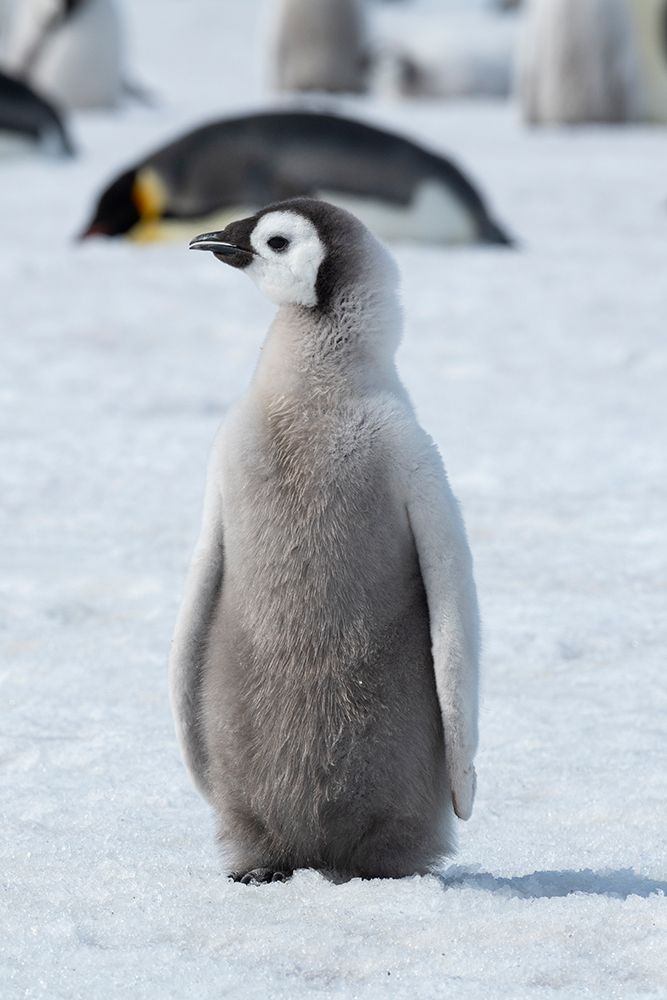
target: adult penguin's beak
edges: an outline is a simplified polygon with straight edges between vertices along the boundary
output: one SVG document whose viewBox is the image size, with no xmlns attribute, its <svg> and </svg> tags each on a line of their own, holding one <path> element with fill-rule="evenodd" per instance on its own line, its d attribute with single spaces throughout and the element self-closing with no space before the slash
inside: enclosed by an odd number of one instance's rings
<svg viewBox="0 0 667 1000">
<path fill-rule="evenodd" d="M 248 266 L 255 255 L 249 239 L 250 233 L 254 227 L 255 219 L 233 222 L 222 231 L 202 234 L 191 240 L 189 244 L 189 250 L 204 250 L 212 252 L 217 259 L 234 267 L 241 268 Z"/>
</svg>

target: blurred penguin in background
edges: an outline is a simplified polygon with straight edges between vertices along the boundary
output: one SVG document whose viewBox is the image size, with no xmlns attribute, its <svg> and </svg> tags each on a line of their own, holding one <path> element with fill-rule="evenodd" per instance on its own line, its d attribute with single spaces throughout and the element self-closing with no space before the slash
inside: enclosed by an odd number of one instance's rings
<svg viewBox="0 0 667 1000">
<path fill-rule="evenodd" d="M 362 0 L 274 0 L 272 42 L 273 84 L 280 91 L 309 91 L 329 93 L 362 93 L 367 90 L 370 65 L 370 54 L 366 19 Z"/>
<path fill-rule="evenodd" d="M 14 5 L 6 40 L 3 45 L 3 59 L 4 67 L 27 82 L 38 91 L 65 108 L 108 108 L 117 106 L 123 97 L 123 37 L 120 16 L 115 0 L 17 0 Z"/>
<path fill-rule="evenodd" d="M 11 0 L 0 0 L 0 43 L 3 35 L 6 32 L 9 22 L 12 4 L 11 5 Z"/>
<path fill-rule="evenodd" d="M 378 18 L 377 34 L 380 39 L 373 64 L 373 88 L 389 96 L 408 98 L 488 98 L 505 99 L 511 95 L 519 18 L 500 10 L 496 0 L 489 0 L 484 7 L 473 5 L 441 10 L 435 4 L 395 11 Z"/>
<path fill-rule="evenodd" d="M 506 98 L 511 94 L 515 39 L 513 19 L 471 12 L 445 32 L 437 29 L 390 43 L 380 54 L 376 62 L 374 78 L 378 90 L 406 98 L 422 97 L 435 98 Z"/>
<path fill-rule="evenodd" d="M 58 111 L 55 107 L 31 89 L 27 84 L 0 71 L 0 155 L 32 149 L 54 156 L 71 156 L 74 152 L 74 148 Z"/>
<path fill-rule="evenodd" d="M 639 91 L 638 108 L 640 117 L 647 122 L 667 123 L 667 0 L 630 0 L 631 9 L 639 58 Z"/>
<path fill-rule="evenodd" d="M 397 134 L 340 116 L 301 110 L 263 113 L 218 121 L 194 130 L 158 150 L 115 177 L 99 197 L 92 217 L 81 236 L 124 236 L 143 242 L 183 236 L 178 227 L 185 222 L 191 232 L 195 218 L 209 231 L 265 204 L 298 196 L 321 198 L 352 211 L 382 238 L 445 244 L 489 243 L 507 246 L 512 241 L 495 221 L 478 190 L 453 162 Z"/>
<path fill-rule="evenodd" d="M 524 119 L 531 124 L 617 123 L 636 119 L 639 115 L 639 58 L 628 0 L 530 0 L 519 61 L 518 78 L 518 93 Z M 641 4 L 648 0 L 636 0 Z"/>
</svg>

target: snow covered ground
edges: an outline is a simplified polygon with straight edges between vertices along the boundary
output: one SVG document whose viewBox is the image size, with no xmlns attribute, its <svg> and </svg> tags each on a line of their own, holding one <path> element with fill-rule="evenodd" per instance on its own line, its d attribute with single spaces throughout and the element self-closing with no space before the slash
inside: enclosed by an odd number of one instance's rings
<svg viewBox="0 0 667 1000">
<path fill-rule="evenodd" d="M 485 629 L 484 688 L 478 800 L 472 820 L 460 829 L 460 854 L 440 877 L 333 885 L 312 871 L 261 889 L 228 884 L 221 871 L 208 810 L 190 786 L 178 754 L 168 707 L 165 663 L 184 574 L 198 524 L 207 452 L 220 417 L 247 379 L 272 310 L 248 280 L 177 244 L 143 249 L 116 242 L 73 244 L 97 190 L 117 168 L 174 132 L 215 112 L 257 106 L 261 95 L 254 41 L 255 2 L 141 0 L 132 9 L 134 75 L 160 92 L 161 107 L 79 117 L 73 125 L 83 155 L 72 165 L 14 159 L 0 162 L 0 775 L 0 996 L 2 1000 L 252 998 L 599 998 L 667 996 L 667 890 L 665 789 L 666 501 L 667 131 L 645 129 L 526 133 L 505 105 L 360 102 L 359 113 L 406 130 L 455 155 L 484 186 L 500 218 L 520 239 L 520 251 L 395 247 L 404 280 L 406 334 L 399 365 L 424 422 L 438 440 L 465 513 L 474 553 Z"/>
</svg>

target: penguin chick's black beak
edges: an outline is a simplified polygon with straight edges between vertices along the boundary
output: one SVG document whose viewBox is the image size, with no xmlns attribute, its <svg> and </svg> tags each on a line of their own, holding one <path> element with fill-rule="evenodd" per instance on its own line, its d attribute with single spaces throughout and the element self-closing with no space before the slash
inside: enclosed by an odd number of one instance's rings
<svg viewBox="0 0 667 1000">
<path fill-rule="evenodd" d="M 254 253 L 249 244 L 245 243 L 233 242 L 227 229 L 220 232 L 206 233 L 195 237 L 189 244 L 189 250 L 204 250 L 212 252 L 217 259 L 233 267 L 240 268 L 248 266 L 252 261 Z"/>
</svg>

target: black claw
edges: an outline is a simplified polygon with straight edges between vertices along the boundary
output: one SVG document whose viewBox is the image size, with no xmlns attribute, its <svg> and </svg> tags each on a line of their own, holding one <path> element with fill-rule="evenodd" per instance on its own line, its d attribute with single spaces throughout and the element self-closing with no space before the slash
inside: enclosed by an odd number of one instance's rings
<svg viewBox="0 0 667 1000">
<path fill-rule="evenodd" d="M 229 878 L 233 881 L 246 885 L 258 885 L 271 882 L 281 882 L 285 881 L 289 878 L 291 873 L 270 868 L 258 868 L 245 872 L 234 872 L 230 874 Z"/>
</svg>

